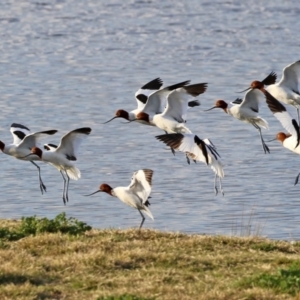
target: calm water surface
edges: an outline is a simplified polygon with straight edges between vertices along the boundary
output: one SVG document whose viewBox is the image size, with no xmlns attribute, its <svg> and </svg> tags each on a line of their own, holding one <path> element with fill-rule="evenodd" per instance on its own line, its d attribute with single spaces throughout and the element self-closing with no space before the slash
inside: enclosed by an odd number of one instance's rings
<svg viewBox="0 0 300 300">
<path fill-rule="evenodd" d="M 34 215 L 52 217 L 63 211 L 98 228 L 116 227 L 121 228 L 136 226 L 141 222 L 139 214 L 116 199 L 102 193 L 89 198 L 82 195 L 95 191 L 100 183 L 105 182 L 113 186 L 125 186 L 129 184 L 132 172 L 140 168 L 150 168 L 154 170 L 152 201 L 151 207 L 155 220 L 146 220 L 145 227 L 193 233 L 232 234 L 258 233 L 273 238 L 294 240 L 300 238 L 300 186 L 293 186 L 294 180 L 300 169 L 300 158 L 276 142 L 270 143 L 271 155 L 264 155 L 258 134 L 254 128 L 231 118 L 219 110 L 201 112 L 213 105 L 216 99 L 231 101 L 240 95 L 235 92 L 244 89 L 252 80 L 264 78 L 272 69 L 281 75 L 283 67 L 300 58 L 299 47 L 300 10 L 298 1 L 219 1 L 146 1 L 140 0 L 123 2 L 119 0 L 95 1 L 50 0 L 32 1 L 11 0 L 0 3 L 0 90 L 1 94 L 0 139 L 6 143 L 11 143 L 10 124 L 16 122 L 28 126 L 33 132 L 48 129 L 60 129 L 59 133 L 44 142 L 58 143 L 61 135 L 72 129 L 84 126 L 92 127 L 93 131 L 81 148 L 78 166 L 83 174 L 81 180 L 70 182 L 70 201 L 65 208 L 62 204 L 62 179 L 57 170 L 48 165 L 42 165 L 42 176 L 49 192 L 41 197 L 35 168 L 29 162 L 20 162 L 1 153 L 1 218 L 17 218 Z M 124 124 L 119 120 L 103 125 L 119 108 L 130 110 L 135 108 L 134 92 L 143 84 L 159 75 L 167 85 L 189 79 L 193 82 L 208 82 L 208 91 L 199 98 L 203 106 L 189 111 L 188 127 L 202 138 L 209 137 L 217 146 L 225 165 L 226 176 L 223 182 L 225 197 L 213 194 L 213 172 L 202 163 L 187 165 L 183 154 L 179 153 L 174 157 L 153 137 L 161 133 L 158 129 L 145 127 L 139 124 Z M 270 130 L 263 132 L 266 140 L 273 138 L 276 133 L 283 129 L 265 105 L 259 113 L 269 122 Z"/>
</svg>

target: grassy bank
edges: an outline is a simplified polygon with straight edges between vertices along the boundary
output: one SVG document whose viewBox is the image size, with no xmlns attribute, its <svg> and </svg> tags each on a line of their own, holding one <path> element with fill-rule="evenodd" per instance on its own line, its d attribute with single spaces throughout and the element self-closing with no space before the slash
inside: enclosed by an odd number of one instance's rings
<svg viewBox="0 0 300 300">
<path fill-rule="evenodd" d="M 165 233 L 146 229 L 139 233 L 137 229 L 119 230 L 95 230 L 76 220 L 67 218 L 63 213 L 54 220 L 31 218 L 25 218 L 21 221 L 0 221 L 0 299 L 98 299 L 104 300 L 183 299 L 300 299 L 297 295 L 300 290 L 300 243 L 292 243 L 256 238 L 237 238 L 218 236 L 204 236 L 175 233 Z"/>
</svg>

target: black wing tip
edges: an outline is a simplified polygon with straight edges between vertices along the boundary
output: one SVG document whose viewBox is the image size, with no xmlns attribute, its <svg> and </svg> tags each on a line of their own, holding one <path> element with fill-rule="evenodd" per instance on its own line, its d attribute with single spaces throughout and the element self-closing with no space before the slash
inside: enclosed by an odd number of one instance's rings
<svg viewBox="0 0 300 300">
<path fill-rule="evenodd" d="M 51 148 L 57 148 L 58 146 L 54 144 L 50 143 L 48 144 L 44 144 L 44 149 L 49 150 L 51 150 Z"/>
<path fill-rule="evenodd" d="M 271 73 L 261 82 L 265 85 L 270 85 L 275 83 L 277 79 L 277 74 L 273 71 L 269 72 Z"/>
<path fill-rule="evenodd" d="M 16 123 L 12 123 L 11 126 L 11 127 L 16 128 L 17 128 L 25 129 L 29 131 L 31 130 L 27 127 L 21 124 Z"/>
<path fill-rule="evenodd" d="M 236 104 L 241 104 L 243 100 L 242 98 L 237 98 L 231 103 Z"/>
<path fill-rule="evenodd" d="M 180 88 L 189 84 L 190 82 L 190 80 L 186 80 L 188 81 L 184 81 L 173 85 L 167 87 L 167 89 L 171 91 L 176 89 L 179 88 Z"/>
<path fill-rule="evenodd" d="M 142 169 L 143 173 L 144 171 L 145 177 L 150 186 L 152 186 L 152 177 L 154 172 L 152 171 L 154 170 L 148 169 Z"/>
<path fill-rule="evenodd" d="M 84 128 L 79 128 L 74 130 L 73 132 L 80 133 L 88 135 L 91 133 L 92 129 L 88 127 L 82 127 Z"/>
<path fill-rule="evenodd" d="M 264 90 L 264 96 L 265 94 L 267 104 L 272 113 L 275 113 L 282 112 L 286 111 L 286 108 L 275 98 L 271 95 L 268 91 Z"/>
<path fill-rule="evenodd" d="M 140 94 L 136 96 L 137 99 L 144 104 L 146 104 L 147 100 L 148 100 L 148 96 L 147 96 L 143 94 Z"/>
<path fill-rule="evenodd" d="M 203 93 L 207 90 L 207 83 L 196 83 L 198 84 L 187 85 L 189 86 L 184 86 L 184 88 L 191 96 L 195 97 Z"/>
<path fill-rule="evenodd" d="M 13 131 L 13 135 L 14 134 L 21 140 L 23 140 L 25 138 L 26 134 L 24 132 L 16 130 L 17 131 Z"/>
<path fill-rule="evenodd" d="M 143 86 L 142 85 L 141 89 L 156 90 L 160 89 L 160 88 L 163 84 L 163 82 L 161 78 L 159 77 L 147 83 Z"/>
<path fill-rule="evenodd" d="M 52 135 L 58 132 L 58 130 L 50 130 L 41 132 L 42 133 L 50 135 Z"/>
<path fill-rule="evenodd" d="M 193 100 L 195 101 L 190 101 L 188 102 L 188 106 L 191 107 L 200 106 L 201 104 L 199 100 Z"/>
<path fill-rule="evenodd" d="M 202 140 L 196 135 L 194 137 L 194 141 L 199 147 L 201 149 L 206 161 L 207 166 L 209 163 L 208 155 L 206 146 L 207 146 L 205 142 Z"/>
</svg>

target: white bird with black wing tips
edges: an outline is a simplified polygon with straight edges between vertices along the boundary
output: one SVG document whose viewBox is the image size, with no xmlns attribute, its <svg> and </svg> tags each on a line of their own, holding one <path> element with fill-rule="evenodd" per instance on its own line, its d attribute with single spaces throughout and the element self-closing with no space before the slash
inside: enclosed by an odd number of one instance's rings
<svg viewBox="0 0 300 300">
<path fill-rule="evenodd" d="M 215 174 L 215 179 L 214 184 L 215 194 L 218 195 L 218 190 L 216 181 L 219 179 L 219 184 L 221 192 L 224 196 L 221 179 L 224 178 L 224 173 L 223 166 L 216 148 L 209 139 L 201 140 L 197 135 L 191 134 L 185 134 L 177 133 L 175 134 L 168 134 L 156 136 L 157 139 L 163 142 L 167 145 L 174 149 L 184 153 L 191 159 L 195 161 L 200 161 L 211 167 Z"/>
<path fill-rule="evenodd" d="M 300 86 L 300 60 L 292 63 L 286 66 L 283 70 L 282 76 L 281 80 L 277 83 L 271 84 L 264 88 L 276 99 L 286 104 L 294 106 L 297 110 L 298 122 L 299 123 L 300 93 L 299 84 Z M 267 83 L 256 81 L 252 81 L 250 88 L 256 87 L 259 84 L 264 86 Z"/>
<path fill-rule="evenodd" d="M 167 88 L 158 91 L 150 95 L 149 99 L 144 108 L 139 114 L 138 112 L 136 119 L 147 123 L 155 126 L 163 130 L 167 133 L 191 133 L 191 131 L 185 126 L 187 110 L 188 110 L 191 97 L 196 97 L 201 94 L 205 92 L 207 88 L 207 83 L 201 83 L 190 85 L 185 85 L 189 83 L 188 81 L 173 86 L 167 90 Z M 167 104 L 165 108 L 162 113 L 157 113 L 158 107 L 158 102 L 155 98 L 159 96 L 160 97 L 162 96 L 167 98 Z"/>
<path fill-rule="evenodd" d="M 83 141 L 91 132 L 91 128 L 87 127 L 76 129 L 66 134 L 61 138 L 60 143 L 56 149 L 54 144 L 47 144 L 53 146 L 46 148 L 49 151 L 43 151 L 37 147 L 33 147 L 30 154 L 24 157 L 37 157 L 41 160 L 52 165 L 59 170 L 64 180 L 63 199 L 65 205 L 68 200 L 68 192 L 69 182 L 70 178 L 74 180 L 78 180 L 81 176 L 80 170 L 75 166 L 74 161 L 77 161 L 79 147 Z"/>
<path fill-rule="evenodd" d="M 246 93 L 243 99 L 240 104 L 236 104 L 230 107 L 228 105 L 224 100 L 217 100 L 214 107 L 213 107 L 205 111 L 211 110 L 215 108 L 220 108 L 224 110 L 224 112 L 233 117 L 246 123 L 253 125 L 259 132 L 260 137 L 263 148 L 265 153 L 270 152 L 268 146 L 266 145 L 262 136 L 261 129 L 262 128 L 268 129 L 268 125 L 267 121 L 262 118 L 258 115 L 260 102 L 264 99 L 263 94 L 258 87 L 250 90 Z M 237 99 L 233 102 L 240 103 L 239 99 Z"/>
<path fill-rule="evenodd" d="M 160 78 L 156 78 L 143 86 L 135 93 L 135 97 L 137 102 L 137 108 L 129 112 L 126 111 L 122 109 L 117 110 L 114 117 L 102 124 L 105 124 L 117 118 L 123 118 L 129 121 L 131 121 L 135 119 L 136 118 L 136 114 L 141 111 L 144 107 L 148 99 L 149 95 L 156 91 L 160 89 L 163 84 L 163 82 Z"/>
<path fill-rule="evenodd" d="M 139 227 L 141 229 L 145 220 L 145 218 L 142 212 L 146 213 L 151 219 L 154 219 L 152 214 L 148 207 L 150 205 L 149 198 L 151 192 L 153 171 L 149 169 L 142 169 L 134 172 L 130 185 L 127 187 L 119 187 L 113 188 L 105 183 L 101 184 L 98 191 L 85 196 L 90 196 L 95 194 L 99 192 L 104 192 L 112 196 L 119 198 L 123 202 L 128 205 L 138 210 L 142 218 L 142 221 Z"/>
<path fill-rule="evenodd" d="M 269 108 L 274 115 L 280 122 L 285 129 L 289 132 L 288 134 L 281 132 L 277 133 L 275 140 L 276 139 L 280 141 L 284 147 L 295 153 L 300 154 L 300 150 L 299 141 L 300 137 L 299 130 L 299 126 L 296 120 L 292 118 L 290 114 L 289 114 L 284 106 L 271 95 L 268 91 L 264 91 L 266 99 L 267 104 Z M 296 176 L 295 185 L 297 184 L 299 179 L 300 173 Z"/>
<path fill-rule="evenodd" d="M 0 148 L 2 152 L 6 154 L 14 157 L 21 160 L 30 161 L 34 165 L 35 165 L 38 170 L 39 181 L 41 193 L 46 192 L 46 187 L 43 182 L 41 178 L 40 167 L 33 160 L 41 160 L 37 157 L 23 157 L 30 154 L 30 149 L 38 145 L 38 141 L 41 139 L 54 134 L 58 131 L 56 130 L 52 130 L 30 133 L 30 129 L 23 125 L 15 123 L 13 123 L 10 128 L 10 130 L 13 136 L 13 144 L 6 145 L 0 140 Z"/>
</svg>

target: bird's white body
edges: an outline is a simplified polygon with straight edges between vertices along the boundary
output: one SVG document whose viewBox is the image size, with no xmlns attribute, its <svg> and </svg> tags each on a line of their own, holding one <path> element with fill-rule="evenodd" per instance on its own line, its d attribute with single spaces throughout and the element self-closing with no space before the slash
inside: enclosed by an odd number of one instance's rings
<svg viewBox="0 0 300 300">
<path fill-rule="evenodd" d="M 56 150 L 51 150 L 53 151 L 43 151 L 42 158 L 40 159 L 45 162 L 50 164 L 60 171 L 65 171 L 71 179 L 76 180 L 78 180 L 81 176 L 80 170 L 76 167 L 73 161 L 69 160 L 64 153 L 55 151 Z"/>
<path fill-rule="evenodd" d="M 151 124 L 155 126 L 168 133 L 191 133 L 191 132 L 185 125 L 185 123 L 181 123 L 175 120 L 169 116 L 165 114 L 156 114 L 149 120 Z"/>
<path fill-rule="evenodd" d="M 186 120 L 186 116 L 191 98 L 197 96 L 202 93 L 206 90 L 206 84 L 204 83 L 186 86 L 181 86 L 171 90 L 167 88 L 158 91 L 150 95 L 148 101 L 143 110 L 142 120 L 144 116 L 150 124 L 155 126 L 168 133 L 192 133 L 185 125 Z M 162 101 L 158 102 L 158 98 L 166 99 L 166 106 L 161 114 L 156 111 L 162 108 Z"/>
<path fill-rule="evenodd" d="M 143 200 L 139 197 L 135 191 L 136 190 L 131 189 L 130 186 L 128 187 L 117 187 L 113 189 L 112 190 L 112 195 L 116 197 L 123 202 L 128 205 L 136 209 L 144 211 L 151 219 L 154 219 L 152 214 L 148 207 L 146 206 L 145 205 Z"/>
<path fill-rule="evenodd" d="M 259 109 L 259 105 L 263 98 L 263 94 L 260 90 L 256 89 L 250 89 L 245 95 L 243 101 L 239 104 L 233 105 L 232 107 L 228 108 L 227 109 L 227 113 L 233 117 L 246 123 L 255 124 L 263 128 L 268 129 L 268 125 L 267 121 L 262 118 L 258 116 Z"/>
<path fill-rule="evenodd" d="M 283 74 L 281 80 L 277 83 L 268 86 L 266 89 L 273 97 L 282 102 L 286 104 L 291 105 L 297 108 L 300 108 L 300 95 L 299 91 L 300 77 L 300 61 L 297 61 L 287 66 L 283 70 Z"/>
</svg>

